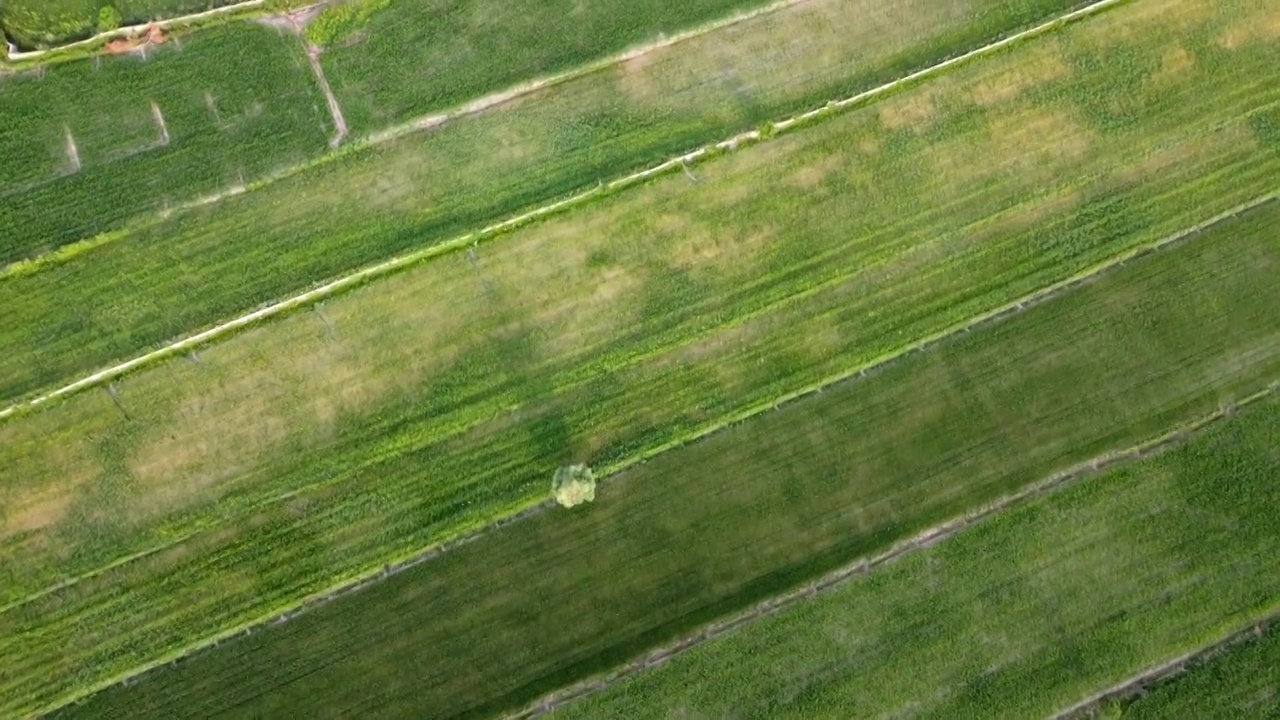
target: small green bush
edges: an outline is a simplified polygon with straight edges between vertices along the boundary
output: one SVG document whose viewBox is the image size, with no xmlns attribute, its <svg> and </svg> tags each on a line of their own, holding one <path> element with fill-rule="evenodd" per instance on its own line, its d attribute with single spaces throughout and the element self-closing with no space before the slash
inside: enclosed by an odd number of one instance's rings
<svg viewBox="0 0 1280 720">
<path fill-rule="evenodd" d="M 554 475 L 552 491 L 554 497 L 559 504 L 568 508 L 594 500 L 596 483 L 592 470 L 585 465 L 579 464 L 559 468 Z"/>
<path fill-rule="evenodd" d="M 375 13 L 386 8 L 391 4 L 391 0 L 352 0 L 327 6 L 307 27 L 303 35 L 308 43 L 317 47 L 326 47 L 347 38 L 366 25 Z"/>
<path fill-rule="evenodd" d="M 97 30 L 103 32 L 114 30 L 120 27 L 123 19 L 119 11 L 113 5 L 105 5 L 100 9 L 98 17 Z"/>
</svg>

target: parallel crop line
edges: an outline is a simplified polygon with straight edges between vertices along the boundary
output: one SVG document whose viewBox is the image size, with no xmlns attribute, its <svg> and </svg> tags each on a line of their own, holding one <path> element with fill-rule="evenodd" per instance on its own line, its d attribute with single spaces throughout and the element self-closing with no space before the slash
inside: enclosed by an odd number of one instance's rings
<svg viewBox="0 0 1280 720">
<path fill-rule="evenodd" d="M 1273 382 L 1265 389 L 1254 393 L 1229 408 L 1222 408 L 1163 434 L 1125 449 L 1100 455 L 1052 475 L 1022 490 L 1002 497 L 975 510 L 930 528 L 875 555 L 861 558 L 790 591 L 762 601 L 750 608 L 705 626 L 702 630 L 648 652 L 618 669 L 546 695 L 521 710 L 506 716 L 507 720 L 526 720 L 548 713 L 562 705 L 602 692 L 618 682 L 665 663 L 673 657 L 699 645 L 726 635 L 751 622 L 802 602 L 810 600 L 916 552 L 946 540 L 1009 509 L 1025 505 L 1041 497 L 1066 488 L 1116 467 L 1133 463 L 1179 446 L 1198 435 L 1217 422 L 1231 417 L 1237 409 L 1258 402 L 1280 391 L 1280 382 Z M 1201 650 L 1167 664 L 1171 666 L 1182 663 L 1205 651 Z M 1060 718 L 1090 703 L 1085 701 L 1056 717 Z M 1168 668 L 1162 666 L 1147 673 L 1153 675 Z"/>
<path fill-rule="evenodd" d="M 908 85 L 1046 33 L 1130 0 L 1102 0 L 1003 39 L 874 88 L 840 100 L 831 101 L 818 108 L 790 118 L 770 123 L 770 132 L 749 131 L 697 149 L 654 166 L 581 192 L 453 239 L 376 264 L 282 301 L 270 305 L 135 358 L 99 371 L 62 387 L 29 400 L 17 402 L 0 411 L 0 420 L 44 403 L 114 379 L 139 368 L 195 348 L 259 322 L 351 289 L 367 281 L 401 270 L 418 262 L 463 249 L 543 218 L 582 204 L 591 199 L 641 183 L 660 174 L 674 171 L 743 146 L 765 141 L 782 133 L 824 120 Z M 787 0 L 772 9 L 806 0 Z M 760 15 L 765 9 L 754 11 Z"/>
<path fill-rule="evenodd" d="M 926 350 L 945 340 L 980 327 L 992 325 L 1102 276 L 1134 259 L 1190 239 L 1214 225 L 1279 199 L 1279 189 L 1163 239 L 1130 249 L 1077 274 L 943 330 L 805 388 L 727 416 L 685 436 L 600 469 L 601 481 L 646 461 L 663 452 L 688 444 L 762 413 L 844 381 L 873 374 L 916 351 Z M 236 637 L 286 622 L 301 614 L 425 562 L 509 524 L 554 507 L 552 499 L 517 502 L 489 517 L 494 518 L 456 530 L 452 538 L 374 565 L 372 569 L 351 575 L 328 588 L 284 604 L 247 622 L 170 653 L 154 661 L 101 682 L 81 692 L 72 692 L 39 712 L 46 713 L 119 683 L 130 683 L 145 674 L 186 659 Z M 1114 454 L 1122 458 L 1136 452 L 1147 452 L 1180 433 L 1199 428 L 1232 411 L 1228 407 L 1165 435 Z M 1236 406 L 1251 403 L 1280 390 L 1280 382 L 1274 382 L 1265 390 L 1239 401 Z M 306 489 L 287 492 L 275 500 L 293 497 Z M 1020 492 L 1034 492 L 1034 487 Z"/>
</svg>

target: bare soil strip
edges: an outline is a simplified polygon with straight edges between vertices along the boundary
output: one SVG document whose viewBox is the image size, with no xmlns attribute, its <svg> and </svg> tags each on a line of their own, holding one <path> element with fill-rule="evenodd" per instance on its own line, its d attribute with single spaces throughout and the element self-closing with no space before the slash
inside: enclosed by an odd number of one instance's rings
<svg viewBox="0 0 1280 720">
<path fill-rule="evenodd" d="M 1135 698 L 1162 684 L 1211 661 L 1237 646 L 1276 630 L 1276 625 L 1280 625 L 1280 608 L 1225 636 L 1216 642 L 1141 672 L 1054 715 L 1052 720 L 1083 720 L 1087 718 L 1098 717 L 1105 703 Z"/>
<path fill-rule="evenodd" d="M 1129 0 L 1101 0 L 1096 3 L 1053 19 L 1029 29 L 864 92 L 843 99 L 830 101 L 818 108 L 771 124 L 769 132 L 750 131 L 697 149 L 659 164 L 450 240 L 370 266 L 290 298 L 278 302 L 124 362 L 104 369 L 57 389 L 0 410 L 0 420 L 50 401 L 108 381 L 175 354 L 182 354 L 225 335 L 347 290 L 370 280 L 387 275 L 427 259 L 461 250 L 541 218 L 567 210 L 605 193 L 620 190 L 666 172 L 683 171 L 690 165 L 710 158 L 718 152 L 733 151 L 743 146 L 766 141 L 777 134 L 798 128 L 809 122 L 819 121 L 891 93 L 909 83 L 917 82 L 1060 28 Z M 1223 218 L 1247 210 L 1247 206 L 1228 211 Z M 0 270 L 0 279 L 13 271 L 14 266 Z M 216 202 L 214 198 L 198 200 L 196 204 Z M 786 0 L 784 5 L 805 0 Z"/>
<path fill-rule="evenodd" d="M 853 579 L 865 576 L 910 554 L 941 542 L 1008 509 L 1019 506 L 1107 471 L 1167 451 L 1192 439 L 1220 421 L 1232 417 L 1237 409 L 1269 397 L 1280 390 L 1280 382 L 1273 382 L 1269 387 L 1244 399 L 1231 408 L 1222 408 L 1173 431 L 1121 451 L 1104 454 L 1049 477 L 1017 493 L 1007 496 L 965 515 L 931 528 L 872 557 L 860 559 L 789 592 L 761 602 L 754 607 L 707 626 L 703 630 L 653 650 L 609 674 L 582 682 L 548 695 L 518 711 L 505 716 L 510 720 L 525 720 L 546 714 L 567 703 L 596 694 L 623 680 L 664 663 L 680 653 L 730 633 L 751 622 L 791 606 L 817 597 Z M 1125 688 L 1137 685 L 1148 677 L 1166 677 L 1177 672 L 1194 658 L 1215 648 L 1225 647 L 1225 640 L 1211 648 L 1190 654 L 1128 680 L 1122 685 L 1087 700 L 1056 716 L 1062 718 Z M 1256 623 L 1230 637 L 1242 636 L 1253 631 Z"/>
</svg>

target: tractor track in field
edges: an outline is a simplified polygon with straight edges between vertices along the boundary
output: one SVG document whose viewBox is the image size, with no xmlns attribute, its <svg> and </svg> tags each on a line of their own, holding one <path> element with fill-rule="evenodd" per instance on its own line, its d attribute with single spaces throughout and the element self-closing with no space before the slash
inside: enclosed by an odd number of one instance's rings
<svg viewBox="0 0 1280 720">
<path fill-rule="evenodd" d="M 782 405 L 814 395 L 835 384 L 874 376 L 895 362 L 970 331 L 998 323 L 1095 280 L 1134 259 L 1191 240 L 1212 227 L 1280 199 L 1280 189 L 1157 241 L 1127 250 L 1102 263 L 987 312 L 951 326 L 856 367 L 780 397 L 724 417 L 685 436 L 600 469 L 601 483 L 662 453 L 699 440 Z M 268 612 L 233 629 L 215 635 L 55 703 L 41 712 L 48 712 L 117 684 L 129 685 L 148 674 L 193 658 L 223 643 L 293 619 L 309 611 L 415 567 L 509 525 L 555 507 L 551 499 L 510 506 L 508 512 L 470 532 L 461 531 L 449 539 L 349 577 L 346 581 Z M 1252 403 L 1280 391 L 1280 379 L 1263 390 L 1157 438 L 1130 448 L 1099 456 L 985 506 L 979 510 L 933 528 L 869 560 L 865 558 L 782 597 L 794 594 L 808 596 L 867 571 L 858 569 L 874 560 L 881 565 L 912 549 L 927 547 L 1006 507 L 1023 502 L 1061 486 L 1098 473 L 1119 462 L 1137 459 L 1182 442 L 1186 437 Z M 194 533 L 175 542 L 139 553 L 80 577 L 43 590 L 0 609 L 0 614 L 139 558 L 145 557 L 194 537 Z M 633 672 L 653 665 L 652 655 L 666 650 L 670 655 L 711 638 L 699 635 L 671 644 L 627 666 Z M 725 632 L 760 614 L 750 614 L 776 599 L 765 601 L 718 632 Z M 582 695 L 597 693 L 599 680 L 583 683 Z M 306 487 L 264 502 L 264 506 L 306 491 Z M 540 714 L 543 701 L 525 711 Z"/>
<path fill-rule="evenodd" d="M 140 356 L 103 369 L 64 386 L 26 400 L 21 399 L 0 410 L 0 421 L 67 395 L 111 381 L 143 367 L 192 350 L 247 327 L 332 296 L 426 260 L 467 248 L 532 222 L 573 208 L 608 192 L 616 192 L 668 172 L 679 171 L 719 154 L 769 140 L 775 133 L 784 133 L 860 106 L 909 85 L 934 76 L 1119 5 L 1131 0 L 1100 0 L 1017 33 L 878 86 L 841 99 L 829 101 L 812 110 L 770 123 L 767 135 L 757 130 L 742 132 L 727 139 L 701 147 L 655 165 L 432 246 L 395 257 L 364 268 L 284 300 L 278 301 Z M 809 0 L 784 0 L 724 22 L 641 48 L 599 64 L 603 67 L 700 34 Z M 486 103 L 480 110 L 533 91 L 514 89 L 471 104 Z M 0 281 L 14 273 L 18 264 L 0 269 Z M 588 71 L 578 69 L 554 81 L 559 83 Z M 387 140 L 349 142 L 347 149 Z M 218 202 L 207 198 L 188 203 L 193 206 Z M 468 105 L 457 116 L 480 111 Z M 22 267 L 34 267 L 42 264 L 38 257 Z M 242 185 L 225 195 L 247 192 Z M 78 244 L 68 247 L 68 255 L 74 255 Z M 455 116 L 444 116 L 436 125 Z M 118 232 L 111 240 L 128 234 Z M 105 244 L 95 239 L 86 243 Z"/>
<path fill-rule="evenodd" d="M 1238 409 L 1280 393 L 1280 380 L 1226 408 L 1222 408 L 1169 432 L 1123 450 L 1103 454 L 1048 477 L 1015 493 L 1000 498 L 966 514 L 932 527 L 877 554 L 859 559 L 792 590 L 759 602 L 750 608 L 708 625 L 699 631 L 649 651 L 617 669 L 548 694 L 519 710 L 505 715 L 506 720 L 527 720 L 545 715 L 568 703 L 601 693 L 613 686 L 649 669 L 661 666 L 677 655 L 729 634 L 754 621 L 774 614 L 784 609 L 816 598 L 916 552 L 927 549 L 1007 510 L 1022 506 L 1118 467 L 1152 457 L 1175 448 L 1198 436 L 1221 421 L 1233 417 Z M 1198 658 L 1205 658 L 1247 638 L 1269 623 L 1280 619 L 1280 611 L 1275 611 L 1265 619 L 1252 621 L 1249 626 L 1212 645 L 1143 672 L 1056 715 L 1055 720 L 1064 719 L 1104 700 L 1138 690 L 1145 684 L 1175 675 Z"/>
<path fill-rule="evenodd" d="M 1107 689 L 1099 692 L 1053 715 L 1051 720 L 1086 720 L 1099 716 L 1104 703 L 1134 699 L 1159 686 L 1218 658 L 1233 648 L 1261 638 L 1270 632 L 1276 632 L 1280 621 L 1280 609 L 1274 609 L 1262 618 L 1251 620 L 1246 626 L 1236 629 L 1217 641 L 1135 674 Z"/>
</svg>

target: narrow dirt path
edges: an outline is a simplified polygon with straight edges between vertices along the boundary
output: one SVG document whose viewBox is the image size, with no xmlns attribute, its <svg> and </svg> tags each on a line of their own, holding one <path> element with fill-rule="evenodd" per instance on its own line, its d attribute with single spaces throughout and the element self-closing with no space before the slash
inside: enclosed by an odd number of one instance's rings
<svg viewBox="0 0 1280 720">
<path fill-rule="evenodd" d="M 321 51 L 318 47 L 307 45 L 306 52 L 308 59 L 320 89 L 326 100 L 330 114 L 337 133 L 329 141 L 330 148 L 336 149 L 348 135 L 348 128 L 339 103 L 328 82 L 319 59 Z"/>
<path fill-rule="evenodd" d="M 931 547 L 999 514 L 1108 471 L 1168 451 L 1198 436 L 1217 423 L 1234 415 L 1235 409 L 1220 409 L 1180 428 L 1127 449 L 1098 456 L 1047 478 L 1021 491 L 1001 498 L 970 513 L 933 527 L 874 556 L 861 558 L 787 593 L 764 600 L 751 608 L 709 625 L 699 631 L 650 651 L 619 669 L 544 696 L 521 710 L 505 716 L 507 720 L 527 720 L 544 715 L 568 703 L 601 693 L 619 682 L 665 663 L 676 655 L 728 634 L 745 625 L 791 606 L 813 599 L 914 553 Z M 1221 648 L 1253 631 L 1252 625 L 1211 647 L 1177 659 L 1127 680 L 1122 685 L 1083 701 L 1055 717 L 1062 718 L 1098 702 L 1110 694 L 1118 694 L 1151 678 L 1167 677 L 1196 657 Z M 1280 391 L 1280 383 L 1273 384 L 1236 404 L 1237 409 L 1262 400 Z"/>
</svg>

